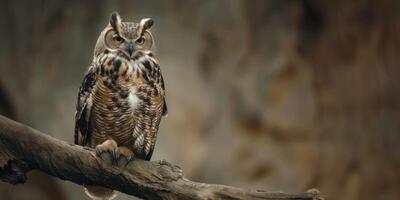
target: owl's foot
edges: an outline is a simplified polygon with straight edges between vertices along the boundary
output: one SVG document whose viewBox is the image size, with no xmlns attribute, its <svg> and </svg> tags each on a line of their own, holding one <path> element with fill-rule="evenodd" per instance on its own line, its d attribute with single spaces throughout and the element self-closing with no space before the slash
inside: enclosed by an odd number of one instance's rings
<svg viewBox="0 0 400 200">
<path fill-rule="evenodd" d="M 119 146 L 121 147 L 118 147 L 120 155 L 119 159 L 118 159 L 117 163 L 119 167 L 125 167 L 130 161 L 134 159 L 135 156 L 133 152 L 128 148 L 124 146 Z"/>
<path fill-rule="evenodd" d="M 120 155 L 119 149 L 117 144 L 115 140 L 110 139 L 105 141 L 101 144 L 96 146 L 95 151 L 96 149 L 96 155 L 102 159 L 102 160 L 108 164 L 113 164 L 117 165 Z"/>
</svg>

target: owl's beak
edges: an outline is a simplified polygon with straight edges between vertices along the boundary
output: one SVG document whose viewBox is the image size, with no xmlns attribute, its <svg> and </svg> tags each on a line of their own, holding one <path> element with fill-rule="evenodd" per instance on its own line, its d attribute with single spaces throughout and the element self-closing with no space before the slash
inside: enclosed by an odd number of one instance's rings
<svg viewBox="0 0 400 200">
<path fill-rule="evenodd" d="M 128 52 L 131 57 L 132 55 L 132 54 L 135 50 L 134 44 L 135 43 L 131 42 L 129 44 Z"/>
<path fill-rule="evenodd" d="M 123 46 L 123 49 L 128 55 L 129 56 L 131 57 L 132 55 L 136 50 L 136 46 L 134 42 L 127 42 L 129 43 L 125 43 Z"/>
</svg>

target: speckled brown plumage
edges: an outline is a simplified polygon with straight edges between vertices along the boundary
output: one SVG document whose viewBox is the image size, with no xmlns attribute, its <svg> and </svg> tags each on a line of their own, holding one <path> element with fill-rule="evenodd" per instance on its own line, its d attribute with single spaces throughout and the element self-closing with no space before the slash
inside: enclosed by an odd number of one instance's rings
<svg viewBox="0 0 400 200">
<path fill-rule="evenodd" d="M 99 155 L 105 151 L 126 156 L 138 158 L 147 160 L 151 158 L 155 145 L 158 130 L 161 119 L 167 112 L 164 81 L 158 64 L 151 49 L 153 45 L 153 39 L 148 29 L 153 25 L 152 19 L 143 19 L 140 23 L 122 22 L 118 14 L 114 13 L 111 17 L 109 24 L 101 34 L 95 48 L 93 61 L 86 74 L 79 90 L 75 120 L 75 143 L 80 145 L 95 148 Z M 104 190 L 98 187 L 87 187 L 90 196 L 95 199 L 102 195 L 92 194 Z M 110 190 L 105 190 L 104 194 L 110 195 Z M 119 155 L 114 155 L 117 160 Z M 101 199 L 110 199 L 113 197 L 105 198 Z"/>
<path fill-rule="evenodd" d="M 160 68 L 153 57 L 144 53 L 136 60 L 127 60 L 121 53 L 112 53 L 109 52 L 101 54 L 93 66 L 90 67 L 81 87 L 77 108 L 77 118 L 75 143 L 85 146 L 94 147 L 109 138 L 113 139 L 120 145 L 127 146 L 134 152 L 137 157 L 144 159 L 150 159 L 154 146 L 160 120 L 162 115 L 166 114 L 165 95 L 163 87 L 163 78 L 160 72 Z M 135 95 L 138 99 L 137 105 L 130 105 L 129 100 L 130 95 Z"/>
</svg>

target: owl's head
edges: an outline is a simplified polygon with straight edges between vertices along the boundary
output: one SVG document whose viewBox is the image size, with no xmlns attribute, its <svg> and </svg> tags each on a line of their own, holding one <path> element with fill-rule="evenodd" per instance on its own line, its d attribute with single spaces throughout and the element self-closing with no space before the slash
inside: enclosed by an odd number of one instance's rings
<svg viewBox="0 0 400 200">
<path fill-rule="evenodd" d="M 120 16 L 117 12 L 113 12 L 110 17 L 109 22 L 107 26 L 102 32 L 99 37 L 94 51 L 95 57 L 106 50 L 113 52 L 118 51 L 123 53 L 129 57 L 133 57 L 137 52 L 142 51 L 147 51 L 151 50 L 154 44 L 153 38 L 150 29 L 155 21 L 149 18 L 142 19 L 139 23 L 131 22 L 123 22 Z"/>
</svg>

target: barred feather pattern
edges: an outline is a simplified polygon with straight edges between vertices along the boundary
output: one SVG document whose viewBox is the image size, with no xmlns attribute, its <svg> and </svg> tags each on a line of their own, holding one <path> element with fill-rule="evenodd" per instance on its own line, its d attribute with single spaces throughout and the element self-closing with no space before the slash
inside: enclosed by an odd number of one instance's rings
<svg viewBox="0 0 400 200">
<path fill-rule="evenodd" d="M 134 152 L 135 156 L 142 159 L 150 160 L 155 144 L 160 121 L 162 116 L 167 114 L 167 110 L 165 98 L 165 90 L 164 81 L 158 64 L 150 51 L 146 52 L 140 51 L 132 58 L 128 58 L 124 53 L 105 51 L 95 58 L 85 77 L 79 92 L 76 115 L 75 142 L 80 145 L 92 147 L 92 148 L 108 139 L 113 139 L 117 142 L 119 146 L 125 146 Z"/>
</svg>

